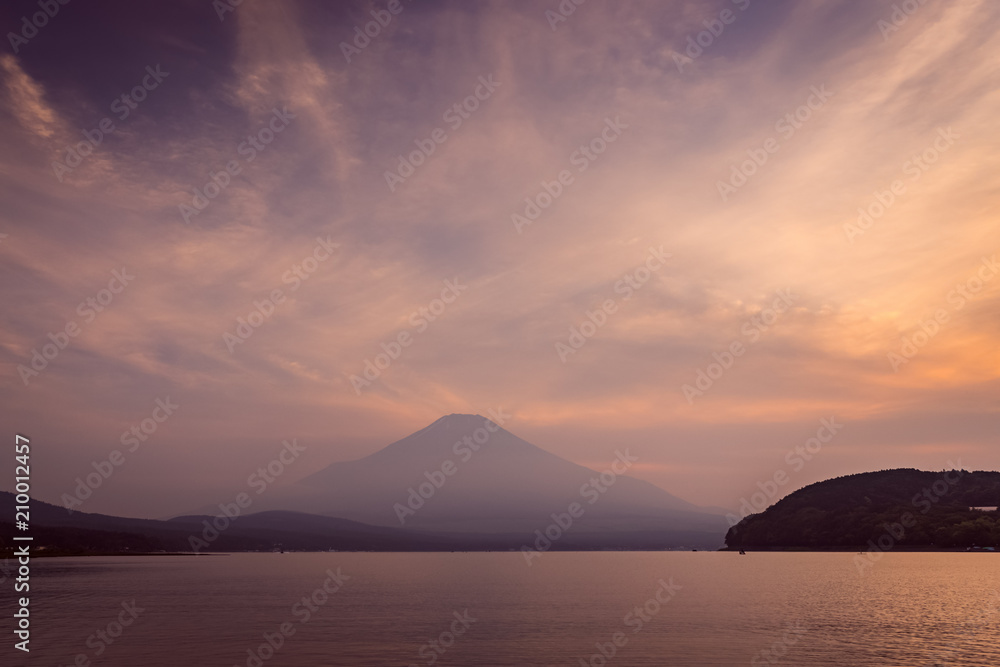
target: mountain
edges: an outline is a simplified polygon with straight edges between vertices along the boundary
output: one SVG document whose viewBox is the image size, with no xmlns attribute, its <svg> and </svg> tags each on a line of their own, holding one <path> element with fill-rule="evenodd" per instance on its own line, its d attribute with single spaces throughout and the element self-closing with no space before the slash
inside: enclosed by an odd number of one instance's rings
<svg viewBox="0 0 1000 667">
<path fill-rule="evenodd" d="M 335 463 L 289 487 L 272 490 L 254 501 L 254 508 L 279 509 L 334 516 L 379 526 L 465 533 L 530 533 L 551 523 L 553 513 L 565 513 L 572 502 L 579 503 L 584 513 L 575 520 L 574 532 L 694 531 L 721 537 L 726 525 L 721 511 L 697 507 L 647 482 L 626 475 L 635 457 L 624 444 L 609 454 L 608 470 L 596 471 L 561 458 L 518 437 L 483 416 L 454 413 L 359 460 Z"/>
<path fill-rule="evenodd" d="M 870 549 L 887 544 L 904 548 L 959 548 L 1000 546 L 1000 514 L 969 509 L 975 507 L 995 507 L 1000 505 L 1000 472 L 954 470 L 943 472 L 930 472 L 911 469 L 895 469 L 840 477 L 807 486 L 787 496 L 761 513 L 747 516 L 729 530 L 725 540 L 728 548 L 778 549 L 787 548 L 834 549 Z"/>
<path fill-rule="evenodd" d="M 518 438 L 488 419 L 474 415 L 449 415 L 365 458 L 333 465 L 289 487 L 267 489 L 267 493 L 253 497 L 252 514 L 240 514 L 234 520 L 220 516 L 220 506 L 168 520 L 135 519 L 77 512 L 32 499 L 30 523 L 34 549 L 49 553 L 124 553 L 170 551 L 271 551 L 277 544 L 288 550 L 414 551 L 513 550 L 537 543 L 538 535 L 558 520 L 562 525 L 550 548 L 555 550 L 713 548 L 721 545 L 725 522 L 721 511 L 701 509 L 655 486 L 625 475 L 636 460 L 625 446 L 617 448 L 607 470 L 596 471 L 567 461 Z M 0 491 L 0 516 L 13 516 L 14 494 Z M 13 526 L 0 520 L 0 531 L 13 532 Z M 9 552 L 10 545 L 0 543 L 0 550 Z"/>
</svg>

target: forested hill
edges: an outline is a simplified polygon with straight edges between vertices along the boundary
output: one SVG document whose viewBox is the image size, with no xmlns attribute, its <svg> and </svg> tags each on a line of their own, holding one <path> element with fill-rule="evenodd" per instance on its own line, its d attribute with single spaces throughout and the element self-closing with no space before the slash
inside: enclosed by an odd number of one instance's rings
<svg viewBox="0 0 1000 667">
<path fill-rule="evenodd" d="M 1000 546 L 1000 513 L 973 511 L 969 507 L 991 507 L 1000 505 L 1000 472 L 966 471 L 929 472 L 912 469 L 895 469 L 845 476 L 813 484 L 796 491 L 761 513 L 747 516 L 727 532 L 726 541 L 728 548 L 767 549 L 796 548 L 831 549 L 863 549 L 887 534 L 891 535 L 894 546 L 952 548 Z"/>
</svg>

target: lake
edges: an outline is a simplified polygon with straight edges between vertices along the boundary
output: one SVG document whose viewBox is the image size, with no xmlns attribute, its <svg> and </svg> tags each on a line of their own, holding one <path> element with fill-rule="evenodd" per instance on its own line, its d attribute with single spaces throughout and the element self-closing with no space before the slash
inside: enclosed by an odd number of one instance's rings
<svg viewBox="0 0 1000 667">
<path fill-rule="evenodd" d="M 527 564 L 520 553 L 308 553 L 37 559 L 31 563 L 31 659 L 30 665 L 198 666 L 447 665 L 632 665 L 721 666 L 742 665 L 999 665 L 1000 556 L 993 554 L 939 553 L 888 553 L 860 574 L 851 553 L 605 552 L 549 552 Z"/>
</svg>

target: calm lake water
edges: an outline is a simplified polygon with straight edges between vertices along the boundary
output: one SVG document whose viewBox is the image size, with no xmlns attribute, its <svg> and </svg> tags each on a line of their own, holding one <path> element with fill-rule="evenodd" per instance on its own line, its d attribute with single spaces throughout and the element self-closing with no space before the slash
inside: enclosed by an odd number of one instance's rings
<svg viewBox="0 0 1000 667">
<path fill-rule="evenodd" d="M 71 665 L 80 653 L 95 666 L 322 666 L 435 665 L 872 665 L 1000 665 L 998 591 L 1000 587 L 1000 554 L 887 554 L 861 577 L 850 554 L 627 552 L 549 553 L 535 559 L 529 568 L 519 553 L 416 553 L 234 554 L 221 556 L 41 559 L 32 562 L 32 635 L 30 661 L 7 662 L 11 647 L 3 647 L 4 664 Z M 265 633 L 281 648 L 270 652 Z M 341 585 L 329 579 L 339 568 Z M 295 633 L 282 637 L 281 625 Z"/>
</svg>

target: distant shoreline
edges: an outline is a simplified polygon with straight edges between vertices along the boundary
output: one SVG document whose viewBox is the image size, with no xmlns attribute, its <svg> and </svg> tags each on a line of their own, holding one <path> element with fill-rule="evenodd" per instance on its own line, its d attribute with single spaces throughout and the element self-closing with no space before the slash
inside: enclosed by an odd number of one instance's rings
<svg viewBox="0 0 1000 667">
<path fill-rule="evenodd" d="M 197 554 L 193 552 L 66 552 L 54 550 L 42 550 L 40 551 L 32 551 L 30 555 L 32 559 L 45 558 L 76 557 L 96 557 L 119 556 L 184 556 L 207 555 L 228 555 L 224 553 L 211 553 Z M 0 558 L 14 558 L 14 551 L 11 549 L 0 550 Z"/>
<path fill-rule="evenodd" d="M 485 550 L 343 550 L 333 551 L 287 550 L 283 552 L 257 551 L 209 552 L 94 552 L 48 552 L 42 551 L 31 554 L 32 558 L 108 557 L 171 556 L 224 556 L 236 554 L 273 554 L 278 555 L 300 553 L 386 553 L 407 554 L 432 553 L 519 553 L 511 550 Z M 712 553 L 729 552 L 737 554 L 741 550 L 723 547 L 718 549 L 596 549 L 574 550 L 552 550 L 558 553 L 607 553 L 612 552 L 635 553 Z M 776 548 L 744 549 L 747 554 L 758 553 L 837 553 L 856 554 L 869 552 L 860 548 L 831 547 L 829 548 Z M 952 548 L 916 547 L 906 548 L 898 547 L 890 552 L 907 553 L 999 553 L 982 550 L 969 550 L 962 548 Z M 13 551 L 3 550 L 0 554 L 0 558 L 14 558 Z"/>
<path fill-rule="evenodd" d="M 783 552 L 808 552 L 823 553 L 827 552 L 846 553 L 867 553 L 872 550 L 863 546 L 851 547 L 780 547 L 742 548 L 748 553 Z M 1000 553 L 995 551 L 988 551 L 984 549 L 971 550 L 963 547 L 946 548 L 938 547 L 906 547 L 899 546 L 887 551 L 879 551 L 879 553 L 904 552 L 915 553 Z M 718 550 L 725 552 L 739 552 L 741 548 L 732 548 L 726 547 Z"/>
</svg>

